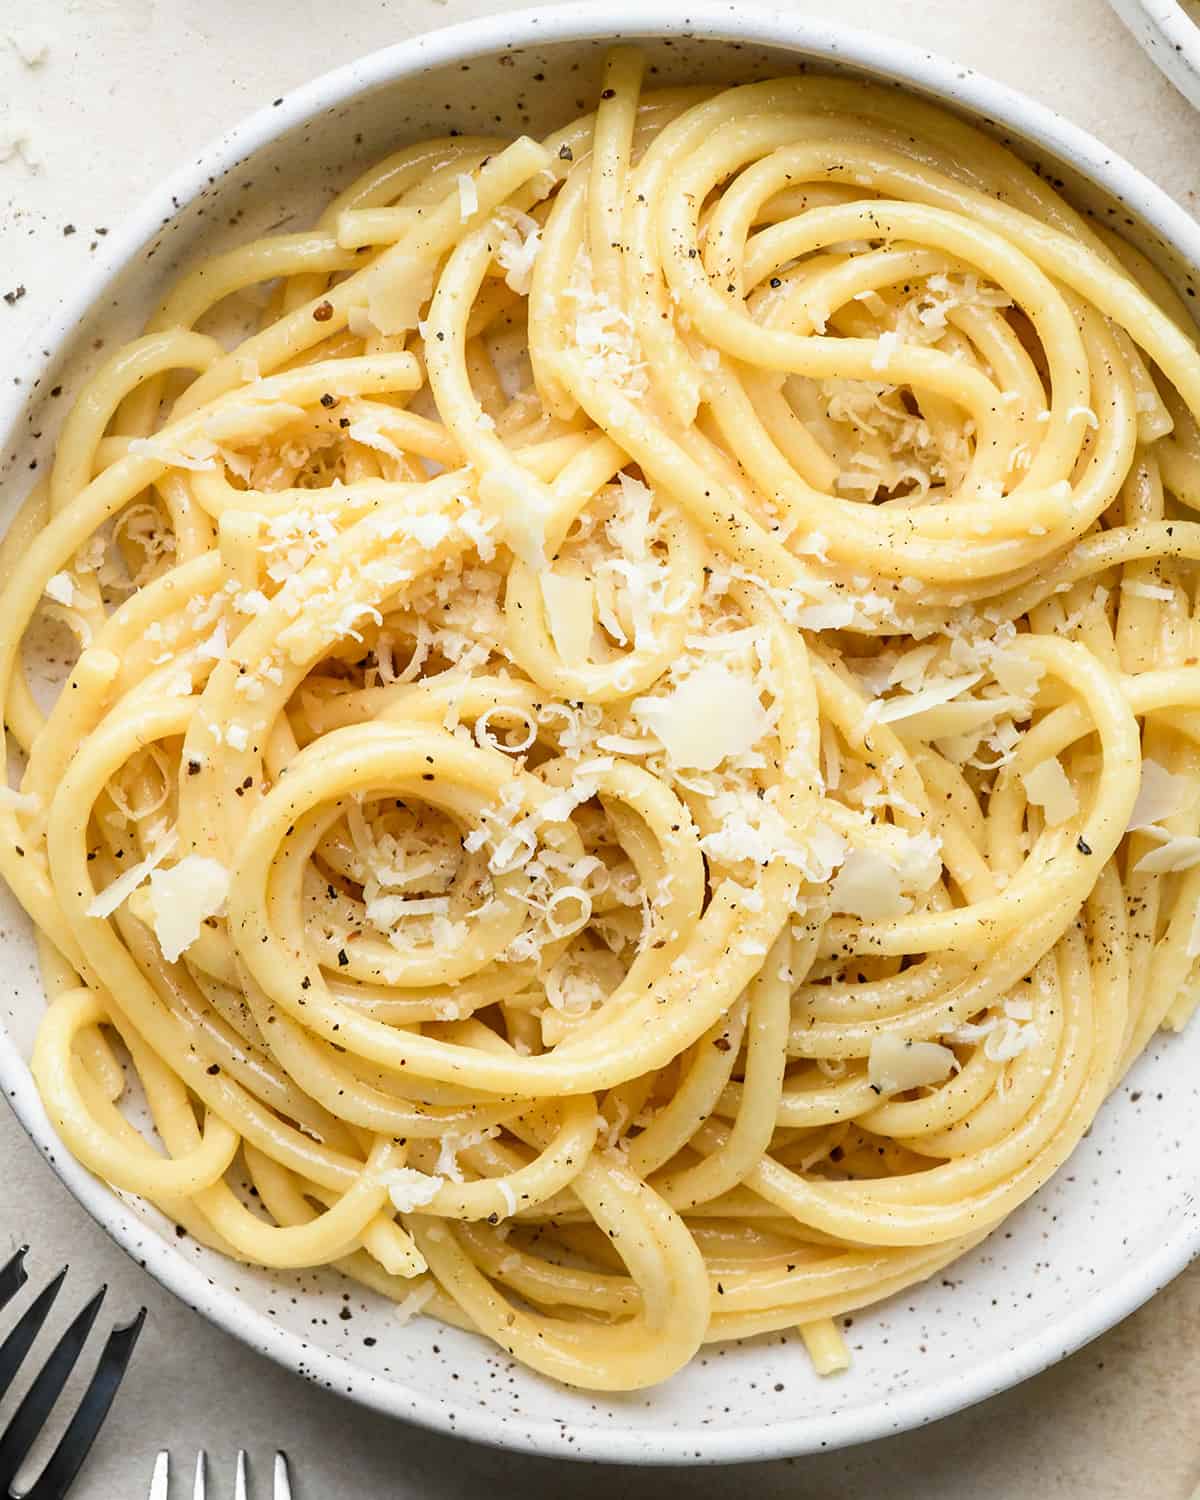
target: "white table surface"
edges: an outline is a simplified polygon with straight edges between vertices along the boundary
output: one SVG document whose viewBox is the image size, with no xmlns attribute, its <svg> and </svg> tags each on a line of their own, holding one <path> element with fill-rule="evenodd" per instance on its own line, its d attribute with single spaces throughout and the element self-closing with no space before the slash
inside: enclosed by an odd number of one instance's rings
<svg viewBox="0 0 1200 1500">
<path fill-rule="evenodd" d="M 291 1456 L 296 1500 L 478 1497 L 482 1484 L 533 1497 L 703 1496 L 745 1483 L 757 1496 L 851 1500 L 881 1494 L 911 1500 L 1186 1500 L 1200 1481 L 1200 1269 L 1195 1267 L 1123 1324 L 1057 1368 L 998 1398 L 926 1429 L 841 1453 L 755 1466 L 747 1473 L 586 1468 L 513 1456 L 420 1432 L 341 1402 L 265 1361 L 182 1307 L 111 1244 L 53 1177 L 11 1116 L 0 1110 L 0 1254 L 28 1240 L 34 1273 L 49 1273 L 69 1259 L 72 1309 L 94 1283 L 110 1283 L 109 1312 L 126 1315 L 145 1302 L 150 1320 L 112 1417 L 73 1493 L 80 1500 L 128 1500 L 146 1494 L 153 1453 L 168 1446 L 187 1469 L 198 1446 L 207 1448 L 225 1482 L 209 1493 L 232 1495 L 232 1454 L 242 1445 L 257 1459 L 258 1500 L 268 1494 L 269 1453 L 282 1446 Z M 484 0 L 0 0 L 0 294 L 24 285 L 25 295 L 0 309 L 0 350 L 32 338 L 62 280 L 82 273 L 101 236 L 168 170 L 251 109 L 340 62 L 411 33 L 510 6 Z M 1157 74 L 1101 0 L 798 0 L 797 10 L 886 31 L 954 57 L 1043 99 L 1121 151 L 1195 212 L 1200 188 L 1200 120 Z"/>
</svg>

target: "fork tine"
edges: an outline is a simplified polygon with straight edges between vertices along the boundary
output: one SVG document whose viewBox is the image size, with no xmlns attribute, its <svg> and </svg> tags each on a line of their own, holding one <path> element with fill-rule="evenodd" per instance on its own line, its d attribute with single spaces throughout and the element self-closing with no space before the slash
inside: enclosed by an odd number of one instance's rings
<svg viewBox="0 0 1200 1500">
<path fill-rule="evenodd" d="M 11 1419 L 0 1441 L 0 1495 L 5 1494 L 51 1411 L 72 1371 L 98 1313 L 107 1289 L 103 1286 L 85 1306 L 60 1338 Z"/>
<path fill-rule="evenodd" d="M 13 1255 L 0 1271 L 0 1309 L 3 1309 L 27 1281 L 28 1275 L 24 1268 L 23 1262 L 29 1247 L 23 1245 Z"/>
<path fill-rule="evenodd" d="M 169 1452 L 162 1450 L 157 1455 L 155 1461 L 148 1500 L 168 1500 L 170 1464 Z"/>
<path fill-rule="evenodd" d="M 0 1400 L 4 1396 L 49 1313 L 61 1287 L 67 1271 L 65 1266 L 25 1312 L 0 1347 Z"/>
<path fill-rule="evenodd" d="M 21 1500 L 62 1500 L 86 1457 L 106 1417 L 123 1378 L 146 1317 L 146 1309 L 142 1308 L 133 1320 L 112 1330 L 102 1349 L 95 1371 L 72 1419 L 37 1481 Z M 167 1500 L 165 1470 L 159 1500 Z"/>
<path fill-rule="evenodd" d="M 292 1500 L 289 1471 L 286 1456 L 282 1451 L 277 1451 L 274 1460 L 274 1471 L 273 1500 Z"/>
<path fill-rule="evenodd" d="M 193 1487 L 193 1500 L 206 1500 L 206 1455 L 202 1449 L 197 1455 Z"/>
<path fill-rule="evenodd" d="M 234 1500 L 247 1500 L 246 1450 L 239 1450 L 236 1463 L 235 1479 Z"/>
</svg>

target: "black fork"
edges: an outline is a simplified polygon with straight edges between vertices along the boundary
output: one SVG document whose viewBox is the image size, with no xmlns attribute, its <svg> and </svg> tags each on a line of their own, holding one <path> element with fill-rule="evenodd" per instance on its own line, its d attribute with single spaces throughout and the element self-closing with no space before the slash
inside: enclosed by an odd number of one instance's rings
<svg viewBox="0 0 1200 1500">
<path fill-rule="evenodd" d="M 104 1345 L 94 1373 L 60 1441 L 33 1485 L 23 1493 L 21 1500 L 62 1500 L 86 1457 L 106 1417 L 126 1369 L 147 1313 L 144 1306 L 130 1323 L 112 1329 Z M 0 1436 L 0 1497 L 12 1497 L 14 1480 L 71 1374 L 102 1305 L 107 1288 L 101 1287 L 61 1336 Z M 52 1308 L 68 1272 L 65 1266 L 26 1310 L 0 1346 L 0 1401 L 4 1398 Z M 23 1263 L 28 1247 L 21 1247 L 0 1270 L 0 1311 L 13 1299 L 29 1278 Z"/>
</svg>

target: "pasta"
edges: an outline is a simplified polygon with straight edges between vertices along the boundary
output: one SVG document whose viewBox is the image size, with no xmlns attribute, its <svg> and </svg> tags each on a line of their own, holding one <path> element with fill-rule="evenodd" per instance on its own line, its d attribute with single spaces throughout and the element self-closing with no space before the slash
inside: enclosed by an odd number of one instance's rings
<svg viewBox="0 0 1200 1500">
<path fill-rule="evenodd" d="M 312 227 L 231 249 L 182 277 L 138 336 L 91 375 L 62 426 L 51 473 L 31 493 L 0 552 L 4 717 L 23 769 L 0 805 L 0 868 L 37 928 L 48 1000 L 32 1071 L 61 1139 L 88 1168 L 226 1254 L 269 1269 L 336 1265 L 399 1304 L 481 1333 L 539 1373 L 581 1388 L 625 1391 L 667 1379 L 706 1342 L 795 1329 L 822 1374 L 846 1367 L 840 1319 L 931 1275 L 978 1242 L 1060 1167 L 1154 1032 L 1183 1028 L 1196 998 L 1200 884 L 1200 362 L 1185 306 L 1150 263 L 986 135 L 916 98 L 827 76 L 644 92 L 642 57 L 622 47 L 607 57 L 596 110 L 540 141 L 452 137 L 403 148 L 344 189 Z M 38 706 L 35 652 L 48 631 L 75 644 L 53 706 Z"/>
</svg>

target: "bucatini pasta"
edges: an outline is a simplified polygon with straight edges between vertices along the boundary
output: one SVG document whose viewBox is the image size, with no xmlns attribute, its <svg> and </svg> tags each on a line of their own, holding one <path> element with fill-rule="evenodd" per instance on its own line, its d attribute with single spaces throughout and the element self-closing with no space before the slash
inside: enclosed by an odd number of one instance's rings
<svg viewBox="0 0 1200 1500">
<path fill-rule="evenodd" d="M 84 387 L 0 556 L 3 694 L 24 771 L 1 805 L 0 868 L 37 927 L 49 1001 L 32 1064 L 44 1103 L 67 1146 L 101 1178 L 150 1200 L 204 1244 L 267 1268 L 336 1264 L 400 1304 L 481 1332 L 528 1366 L 571 1385 L 624 1391 L 666 1379 L 709 1341 L 796 1328 L 822 1373 L 847 1362 L 837 1319 L 936 1272 L 994 1228 L 1062 1164 L 1152 1032 L 1187 1021 L 1200 945 L 1200 599 L 1200 363 L 1187 310 L 1152 266 L 988 137 L 912 96 L 819 76 L 644 94 L 640 56 L 621 48 L 607 59 L 596 110 L 540 141 L 455 137 L 405 147 L 347 187 L 310 230 L 256 240 L 193 269 Z M 70 679 L 44 716 L 22 651 L 48 628 L 75 639 Z M 134 1075 L 154 1128 L 119 1106 Z"/>
</svg>

